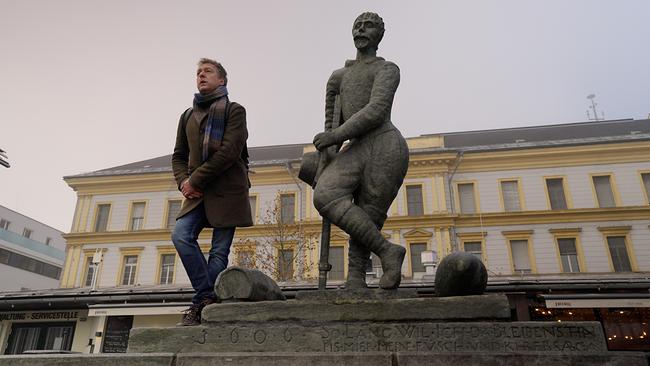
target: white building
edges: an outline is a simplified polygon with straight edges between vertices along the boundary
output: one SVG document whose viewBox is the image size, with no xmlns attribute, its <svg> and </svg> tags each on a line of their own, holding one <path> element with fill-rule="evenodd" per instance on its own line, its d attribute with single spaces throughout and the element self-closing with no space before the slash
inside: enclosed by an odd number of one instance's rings
<svg viewBox="0 0 650 366">
<path fill-rule="evenodd" d="M 65 257 L 65 242 L 60 231 L 40 222 L 0 205 L 0 279 L 0 291 L 58 288 Z"/>
</svg>

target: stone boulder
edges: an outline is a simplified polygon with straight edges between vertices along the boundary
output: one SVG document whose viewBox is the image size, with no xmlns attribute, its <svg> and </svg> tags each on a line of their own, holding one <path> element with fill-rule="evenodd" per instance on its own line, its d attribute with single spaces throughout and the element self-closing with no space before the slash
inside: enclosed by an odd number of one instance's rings
<svg viewBox="0 0 650 366">
<path fill-rule="evenodd" d="M 215 285 L 215 292 L 221 301 L 261 301 L 282 300 L 286 299 L 276 282 L 268 276 L 258 270 L 233 266 L 223 271 L 217 278 Z"/>
<path fill-rule="evenodd" d="M 437 269 L 435 279 L 435 290 L 438 297 L 475 295 L 479 295 L 484 293 L 487 283 L 487 272 L 486 268 L 480 259 L 472 254 L 464 252 L 454 252 L 443 259 L 440 263 Z"/>
</svg>

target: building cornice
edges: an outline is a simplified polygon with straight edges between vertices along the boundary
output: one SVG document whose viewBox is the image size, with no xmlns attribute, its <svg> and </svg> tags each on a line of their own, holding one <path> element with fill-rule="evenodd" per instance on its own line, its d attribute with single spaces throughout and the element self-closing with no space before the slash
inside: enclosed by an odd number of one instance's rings
<svg viewBox="0 0 650 366">
<path fill-rule="evenodd" d="M 650 216 L 650 206 L 633 206 L 629 207 L 605 208 L 588 208 L 580 209 L 507 212 L 485 213 L 469 215 L 461 215 L 456 220 L 457 227 L 495 226 L 553 224 L 587 222 L 624 221 L 629 220 L 647 220 Z"/>
<path fill-rule="evenodd" d="M 494 226 L 551 224 L 640 220 L 647 220 L 650 215 L 650 206 L 631 206 L 633 207 L 579 209 L 512 212 L 496 212 L 467 215 L 441 214 L 416 216 L 390 216 L 383 227 L 384 231 L 399 230 L 409 230 L 435 227 L 436 228 Z M 154 230 L 90 232 L 71 233 L 63 235 L 69 246 L 89 244 L 132 243 L 137 242 L 170 242 L 171 231 L 167 229 L 156 229 Z M 237 229 L 237 237 L 257 237 L 273 235 L 276 225 L 254 225 L 256 226 Z M 302 221 L 302 230 L 307 235 L 317 235 L 321 229 L 321 220 L 316 219 Z M 199 240 L 209 240 L 211 236 L 210 230 L 204 230 L 200 236 Z"/>
<path fill-rule="evenodd" d="M 633 142 L 557 147 L 536 148 L 530 149 L 483 152 L 468 151 L 464 153 L 462 162 L 459 167 L 458 172 L 469 172 L 526 169 L 540 168 L 577 166 L 582 165 L 593 165 L 650 161 L 650 140 Z"/>
</svg>

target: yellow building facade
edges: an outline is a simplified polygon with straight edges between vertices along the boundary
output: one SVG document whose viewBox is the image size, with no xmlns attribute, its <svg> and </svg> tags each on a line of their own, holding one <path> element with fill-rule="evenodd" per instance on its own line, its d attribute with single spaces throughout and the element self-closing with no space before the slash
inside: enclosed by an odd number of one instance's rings
<svg viewBox="0 0 650 366">
<path fill-rule="evenodd" d="M 424 295 L 433 293 L 435 263 L 453 251 L 467 251 L 481 258 L 489 274 L 488 290 L 508 293 L 518 320 L 550 319 L 548 314 L 570 317 L 579 313 L 610 321 L 604 326 L 608 335 L 639 330 L 617 325 L 619 320 L 606 309 L 626 309 L 641 317 L 649 316 L 650 228 L 650 120 L 621 120 L 427 135 L 407 139 L 410 150 L 409 170 L 382 230 L 385 237 L 406 248 L 402 286 L 416 288 Z M 74 352 L 98 352 L 120 349 L 119 342 L 106 349 L 106 338 L 113 329 L 128 329 L 133 326 L 165 326 L 175 324 L 192 293 L 191 286 L 169 238 L 182 198 L 171 173 L 170 155 L 63 178 L 78 196 L 71 231 L 64 236 L 67 241 L 65 265 L 61 278 L 61 291 L 79 297 L 79 309 L 84 311 L 75 336 L 87 341 L 74 341 Z M 302 153 L 314 150 L 310 143 L 250 148 L 251 203 L 255 226 L 237 229 L 229 264 L 258 268 L 278 280 L 283 289 L 316 288 L 321 220 L 313 205 L 313 190 L 297 178 Z M 329 284 L 337 287 L 347 275 L 347 235 L 334 227 L 329 255 L 333 266 Z M 382 271 L 375 258 L 366 278 L 371 286 L 376 285 Z M 211 233 L 206 229 L 198 240 L 207 251 Z M 624 292 L 615 299 L 601 289 Z M 638 339 L 628 344 L 646 349 L 644 341 Z M 609 304 L 598 311 L 593 301 Z M 550 292 L 565 294 L 560 298 L 549 298 Z M 573 306 L 563 312 L 560 307 Z"/>
</svg>

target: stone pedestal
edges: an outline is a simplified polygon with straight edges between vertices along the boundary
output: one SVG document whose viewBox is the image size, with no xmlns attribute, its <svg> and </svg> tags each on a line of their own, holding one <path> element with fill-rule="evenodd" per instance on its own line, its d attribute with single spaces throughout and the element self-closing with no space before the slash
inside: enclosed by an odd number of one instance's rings
<svg viewBox="0 0 650 366">
<path fill-rule="evenodd" d="M 601 365 L 648 366 L 642 353 L 624 353 L 608 352 L 601 326 L 598 322 L 510 322 L 510 306 L 504 295 L 488 295 L 441 298 L 415 298 L 361 299 L 350 294 L 332 292 L 326 295 L 316 294 L 301 296 L 304 300 L 268 302 L 213 304 L 203 311 L 204 325 L 195 327 L 153 328 L 132 329 L 128 352 L 140 353 L 171 352 L 177 355 L 176 365 L 329 365 L 336 363 L 347 365 L 554 365 Z"/>
</svg>

